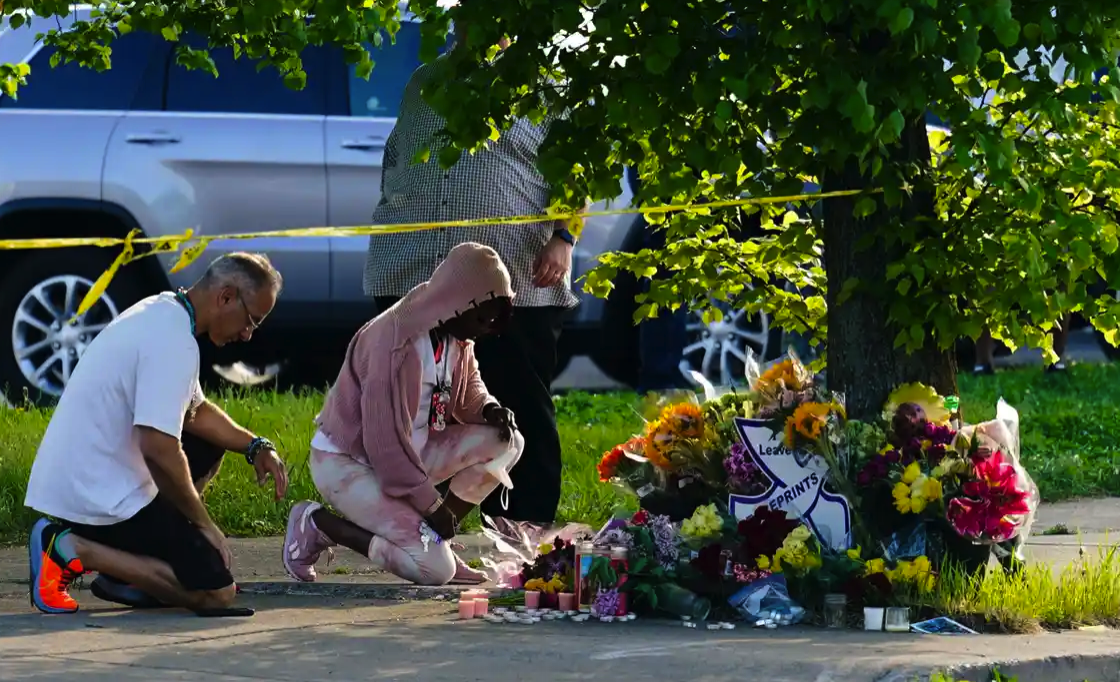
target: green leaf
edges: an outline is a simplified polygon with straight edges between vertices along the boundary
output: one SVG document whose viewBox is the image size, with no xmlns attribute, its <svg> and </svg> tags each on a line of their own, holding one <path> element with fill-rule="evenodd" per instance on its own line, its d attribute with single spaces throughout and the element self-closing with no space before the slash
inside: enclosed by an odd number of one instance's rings
<svg viewBox="0 0 1120 682">
<path fill-rule="evenodd" d="M 305 72 L 301 70 L 287 73 L 283 76 L 284 84 L 289 88 L 295 90 L 302 90 L 306 85 L 307 78 Z"/>
<path fill-rule="evenodd" d="M 910 27 L 914 19 L 914 13 L 912 9 L 908 7 L 904 7 L 894 16 L 889 25 L 889 29 L 892 35 L 896 35 L 905 31 Z"/>
<path fill-rule="evenodd" d="M 900 139 L 903 130 L 905 125 L 905 120 L 901 112 L 896 109 L 887 117 L 885 128 L 891 133 L 888 141 L 894 141 Z"/>
<path fill-rule="evenodd" d="M 25 22 L 25 16 L 21 13 L 12 13 L 8 18 L 9 24 L 12 29 L 17 29 L 23 26 Z"/>
<path fill-rule="evenodd" d="M 858 199 L 853 210 L 853 215 L 857 218 L 865 218 L 874 214 L 877 208 L 877 203 L 871 196 L 863 196 Z"/>
<path fill-rule="evenodd" d="M 1018 42 L 1020 33 L 1020 23 L 1012 18 L 1001 23 L 995 27 L 996 36 L 1000 43 L 1006 47 L 1012 47 Z"/>
<path fill-rule="evenodd" d="M 455 165 L 461 157 L 463 150 L 457 147 L 445 147 L 440 150 L 438 157 L 440 168 L 449 169 Z"/>
</svg>

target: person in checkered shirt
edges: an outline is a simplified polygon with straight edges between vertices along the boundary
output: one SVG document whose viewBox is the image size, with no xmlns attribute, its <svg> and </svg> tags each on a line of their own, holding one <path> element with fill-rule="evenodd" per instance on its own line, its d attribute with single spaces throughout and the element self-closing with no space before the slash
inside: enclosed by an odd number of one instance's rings
<svg viewBox="0 0 1120 682">
<path fill-rule="evenodd" d="M 571 290 L 572 235 L 559 220 L 529 224 L 456 228 L 371 236 L 364 277 L 364 290 L 384 312 L 415 286 L 429 279 L 438 264 L 458 243 L 475 242 L 495 249 L 509 270 L 515 294 L 515 310 L 507 330 L 500 336 L 479 341 L 475 351 L 483 381 L 492 395 L 514 413 L 526 444 L 520 461 L 513 470 L 507 509 L 494 494 L 481 505 L 481 511 L 495 519 L 501 529 L 511 523 L 544 524 L 553 522 L 560 498 L 561 450 L 551 393 L 562 323 L 579 301 Z M 445 56 L 415 71 L 404 91 L 395 128 L 387 141 L 381 181 L 381 198 L 372 216 L 373 224 L 430 222 L 545 214 L 551 190 L 536 166 L 539 149 L 547 133 L 547 121 L 539 125 L 521 118 L 484 151 L 464 154 L 452 168 L 444 170 L 435 160 L 445 143 L 438 134 L 445 122 L 421 96 L 422 87 L 447 63 Z M 412 163 L 418 152 L 430 147 L 429 163 Z"/>
</svg>

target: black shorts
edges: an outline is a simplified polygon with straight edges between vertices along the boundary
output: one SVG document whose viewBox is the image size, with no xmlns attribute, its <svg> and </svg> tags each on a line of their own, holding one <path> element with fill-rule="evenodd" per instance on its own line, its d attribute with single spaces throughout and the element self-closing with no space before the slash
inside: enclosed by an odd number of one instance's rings
<svg viewBox="0 0 1120 682">
<path fill-rule="evenodd" d="M 159 559 L 170 566 L 180 584 L 188 591 L 209 591 L 222 589 L 234 584 L 233 577 L 225 565 L 221 555 L 196 526 L 161 496 L 157 496 L 154 500 L 128 520 L 108 526 L 94 526 L 78 524 L 66 524 L 77 536 L 129 553 Z"/>
<path fill-rule="evenodd" d="M 62 522 L 78 536 L 128 553 L 160 559 L 171 567 L 179 583 L 188 591 L 212 591 L 229 587 L 234 581 L 219 552 L 192 522 L 160 494 L 153 501 L 127 520 L 109 526 L 95 526 Z M 182 444 L 190 467 L 192 477 L 196 482 L 216 470 L 225 451 L 184 433 Z"/>
</svg>

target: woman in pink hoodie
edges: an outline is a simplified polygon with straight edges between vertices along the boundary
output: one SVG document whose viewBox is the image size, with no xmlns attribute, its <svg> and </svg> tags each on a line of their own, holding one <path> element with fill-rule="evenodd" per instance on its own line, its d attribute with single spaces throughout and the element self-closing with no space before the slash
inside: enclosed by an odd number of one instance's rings
<svg viewBox="0 0 1120 682">
<path fill-rule="evenodd" d="M 486 575 L 467 567 L 447 546 L 460 520 L 501 484 L 512 487 L 508 475 L 525 445 L 511 413 L 490 396 L 478 373 L 472 341 L 498 331 L 511 314 L 513 293 L 508 272 L 495 250 L 473 243 L 457 245 L 435 270 L 430 280 L 417 286 L 396 305 L 366 324 L 351 340 L 342 369 L 317 419 L 318 430 L 311 444 L 310 469 L 317 488 L 334 512 L 308 500 L 297 504 L 291 510 L 282 555 L 288 574 L 300 581 L 315 581 L 314 563 L 337 543 L 367 556 L 378 567 L 417 584 L 439 585 L 451 582 L 482 582 Z M 442 497 L 435 485 L 449 480 L 448 493 Z"/>
</svg>

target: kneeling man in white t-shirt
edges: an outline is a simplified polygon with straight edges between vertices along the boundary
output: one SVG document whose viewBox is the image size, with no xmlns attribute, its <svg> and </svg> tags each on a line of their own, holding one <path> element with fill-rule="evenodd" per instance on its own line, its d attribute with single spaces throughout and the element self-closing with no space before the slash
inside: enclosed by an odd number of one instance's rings
<svg viewBox="0 0 1120 682">
<path fill-rule="evenodd" d="M 279 499 L 287 488 L 287 473 L 271 442 L 246 431 L 203 395 L 199 382 L 200 357 L 196 336 L 206 335 L 217 345 L 248 340 L 272 309 L 282 286 L 281 276 L 263 255 L 236 253 L 218 258 L 192 288 L 145 298 L 114 320 L 91 343 L 73 373 L 51 419 L 34 461 L 25 504 L 49 517 L 36 522 L 30 536 L 31 601 L 41 612 L 54 613 L 76 612 L 78 605 L 67 590 L 73 579 L 86 572 L 101 573 L 91 587 L 97 596 L 133 606 L 182 606 L 200 613 L 228 613 L 235 593 L 226 538 L 210 518 L 199 495 L 228 451 L 243 453 L 262 484 L 271 476 Z"/>
</svg>

